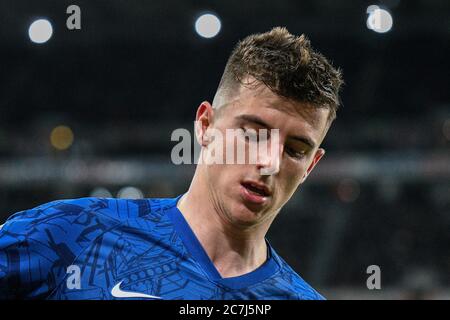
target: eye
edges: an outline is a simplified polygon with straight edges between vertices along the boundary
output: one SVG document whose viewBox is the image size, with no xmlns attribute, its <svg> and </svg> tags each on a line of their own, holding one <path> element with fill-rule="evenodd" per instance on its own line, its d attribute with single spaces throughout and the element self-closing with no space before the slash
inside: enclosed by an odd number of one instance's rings
<svg viewBox="0 0 450 320">
<path fill-rule="evenodd" d="M 291 157 L 299 160 L 305 157 L 306 156 L 306 152 L 302 150 L 303 151 L 298 151 L 290 147 L 285 147 L 285 150 L 287 154 Z"/>
<path fill-rule="evenodd" d="M 252 128 L 246 128 L 242 127 L 240 128 L 242 131 L 243 135 L 246 142 L 259 142 L 260 140 L 260 136 L 257 130 Z"/>
</svg>

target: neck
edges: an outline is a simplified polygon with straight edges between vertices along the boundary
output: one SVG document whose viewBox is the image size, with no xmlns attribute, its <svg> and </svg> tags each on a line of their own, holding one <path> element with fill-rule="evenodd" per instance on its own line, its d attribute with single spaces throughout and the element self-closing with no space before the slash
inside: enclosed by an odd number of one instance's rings
<svg viewBox="0 0 450 320">
<path fill-rule="evenodd" d="M 195 176 L 188 192 L 179 200 L 178 207 L 209 257 L 223 278 L 238 276 L 253 271 L 265 262 L 267 258 L 267 246 L 265 240 L 265 236 L 270 224 L 269 222 L 254 226 L 249 227 L 235 226 L 230 222 L 223 219 L 221 214 L 215 208 L 212 201 L 209 197 L 209 193 L 199 189 L 196 182 Z"/>
</svg>

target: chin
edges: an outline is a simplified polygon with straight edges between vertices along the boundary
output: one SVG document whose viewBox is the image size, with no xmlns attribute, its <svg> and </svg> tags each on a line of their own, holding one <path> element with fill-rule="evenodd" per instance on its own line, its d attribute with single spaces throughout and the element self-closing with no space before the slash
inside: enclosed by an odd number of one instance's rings
<svg viewBox="0 0 450 320">
<path fill-rule="evenodd" d="M 261 210 L 261 208 L 250 208 L 241 202 L 231 210 L 230 215 L 231 213 L 231 219 L 234 224 L 245 226 L 251 226 L 259 223 L 264 215 L 264 211 Z"/>
</svg>

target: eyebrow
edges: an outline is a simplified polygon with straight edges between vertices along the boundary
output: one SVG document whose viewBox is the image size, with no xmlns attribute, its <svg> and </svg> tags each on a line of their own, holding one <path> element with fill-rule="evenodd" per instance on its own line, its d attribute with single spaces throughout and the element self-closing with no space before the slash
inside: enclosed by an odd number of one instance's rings
<svg viewBox="0 0 450 320">
<path fill-rule="evenodd" d="M 237 116 L 237 119 L 256 124 L 265 127 L 269 129 L 273 129 L 272 127 L 259 117 L 254 115 L 250 115 L 245 114 Z M 314 141 L 307 137 L 303 136 L 291 136 L 290 138 L 301 142 L 307 145 L 311 148 L 315 148 L 315 144 Z"/>
</svg>

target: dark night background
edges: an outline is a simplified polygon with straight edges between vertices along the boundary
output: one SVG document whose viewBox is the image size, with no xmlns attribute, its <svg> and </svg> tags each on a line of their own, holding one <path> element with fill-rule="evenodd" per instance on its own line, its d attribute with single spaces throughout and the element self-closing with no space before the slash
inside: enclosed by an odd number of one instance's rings
<svg viewBox="0 0 450 320">
<path fill-rule="evenodd" d="M 328 153 L 274 222 L 268 238 L 280 254 L 307 280 L 330 298 L 449 298 L 450 268 L 450 2 L 434 0 L 328 1 L 193 1 L 93 0 L 89 1 L 23 0 L 0 0 L 0 225 L 13 213 L 56 199 L 91 196 L 101 186 L 115 198 L 123 187 L 132 186 L 141 190 L 144 197 L 174 196 L 187 190 L 194 167 L 172 165 L 169 151 L 176 144 L 169 139 L 173 130 L 182 127 L 192 130 L 195 111 L 201 100 L 212 100 L 228 56 L 237 41 L 252 33 L 269 31 L 273 26 L 286 26 L 291 33 L 307 35 L 315 47 L 343 70 L 345 83 L 342 95 L 343 105 L 323 145 Z M 392 13 L 393 27 L 388 33 L 377 33 L 366 27 L 368 5 L 378 5 Z M 199 37 L 194 28 L 195 19 L 204 12 L 215 13 L 221 19 L 222 29 L 216 37 L 209 39 Z M 53 24 L 53 35 L 47 43 L 35 44 L 28 38 L 28 26 L 42 16 Z M 73 143 L 65 151 L 54 148 L 50 140 L 51 130 L 60 125 L 71 127 L 74 137 Z M 366 267 L 373 264 L 380 265 L 382 273 L 382 291 L 369 291 L 366 287 Z M 81 7 L 81 30 L 68 30 L 66 9 L 71 3 Z"/>
</svg>

